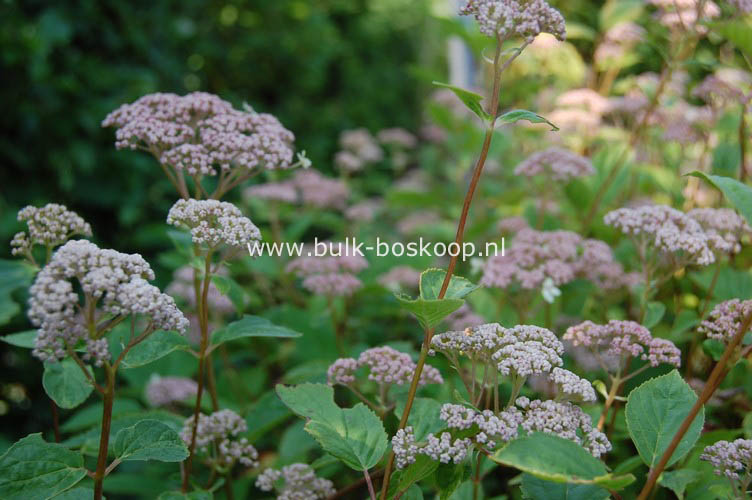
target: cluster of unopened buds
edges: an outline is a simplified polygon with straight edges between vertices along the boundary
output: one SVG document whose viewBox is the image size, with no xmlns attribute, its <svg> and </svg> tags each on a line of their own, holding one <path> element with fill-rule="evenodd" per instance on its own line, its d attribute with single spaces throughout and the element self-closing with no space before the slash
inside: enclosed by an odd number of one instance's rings
<svg viewBox="0 0 752 500">
<path fill-rule="evenodd" d="M 244 419 L 231 410 L 225 409 L 213 413 L 209 415 L 198 414 L 198 422 L 196 426 L 193 415 L 186 420 L 181 433 L 182 440 L 190 447 L 195 427 L 195 439 L 196 449 L 201 453 L 207 456 L 207 460 L 220 467 L 229 468 L 238 463 L 246 467 L 252 468 L 258 466 L 258 453 L 246 438 L 237 436 L 247 431 L 247 425 Z"/>
<path fill-rule="evenodd" d="M 265 469 L 258 477 L 256 481 L 256 487 L 263 491 L 276 491 L 278 500 L 323 500 L 336 493 L 333 483 L 327 479 L 317 477 L 313 468 L 307 464 L 295 463 L 283 467 L 279 470 L 270 468 Z"/>
<path fill-rule="evenodd" d="M 50 203 L 41 207 L 28 206 L 18 211 L 17 220 L 27 224 L 28 232 L 17 232 L 11 242 L 12 256 L 24 256 L 32 262 L 36 262 L 31 252 L 36 245 L 44 246 L 48 252 L 67 241 L 72 237 L 78 235 L 88 237 L 92 235 L 91 226 L 87 223 L 76 213 L 67 209 L 64 205 Z"/>
</svg>

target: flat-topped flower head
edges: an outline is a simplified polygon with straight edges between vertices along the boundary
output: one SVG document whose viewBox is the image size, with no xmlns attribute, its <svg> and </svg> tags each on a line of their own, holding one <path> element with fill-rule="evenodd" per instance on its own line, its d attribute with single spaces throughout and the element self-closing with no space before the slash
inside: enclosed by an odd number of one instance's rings
<svg viewBox="0 0 752 500">
<path fill-rule="evenodd" d="M 216 446 L 217 459 L 222 466 L 230 467 L 237 462 L 247 467 L 258 467 L 258 454 L 255 448 L 244 438 L 237 436 L 247 431 L 247 425 L 244 419 L 230 409 L 224 409 L 208 415 L 198 414 L 198 423 L 196 427 L 196 447 L 198 451 L 207 455 L 212 445 Z M 193 433 L 194 421 L 194 415 L 185 420 L 181 433 L 181 437 L 186 444 L 190 445 Z"/>
<path fill-rule="evenodd" d="M 615 260 L 609 246 L 599 240 L 585 239 L 573 232 L 560 230 L 556 231 L 538 231 L 526 227 L 517 233 L 511 245 L 504 254 L 490 257 L 486 263 L 480 285 L 505 289 L 511 286 L 518 286 L 525 290 L 541 289 L 545 281 L 550 279 L 552 285 L 560 286 L 578 278 L 585 278 L 605 289 L 614 289 L 625 285 L 623 267 Z"/>
<path fill-rule="evenodd" d="M 570 371 L 559 367 L 555 367 L 548 376 L 550 380 L 557 387 L 557 399 L 568 400 L 578 402 L 595 402 L 597 398 L 591 383 L 587 380 L 582 378 Z"/>
<path fill-rule="evenodd" d="M 197 395 L 197 383 L 191 378 L 170 376 L 162 377 L 153 374 L 146 387 L 145 394 L 146 398 L 150 405 L 155 406 L 164 406 L 178 402 L 182 402 Z"/>
<path fill-rule="evenodd" d="M 590 161 L 586 158 L 566 150 L 554 147 L 533 154 L 517 166 L 514 171 L 515 175 L 522 175 L 528 177 L 542 176 L 549 180 L 563 182 L 567 182 L 574 178 L 592 175 L 595 171 Z"/>
<path fill-rule="evenodd" d="M 367 367 L 368 379 L 380 384 L 406 385 L 410 384 L 417 366 L 409 355 L 387 346 L 368 349 L 362 352 L 357 360 L 353 358 L 341 358 L 335 361 L 328 369 L 328 379 L 330 384 L 350 385 L 356 381 L 355 371 L 362 367 Z M 429 365 L 425 365 L 419 380 L 421 386 L 434 383 L 443 383 L 443 378 L 437 369 Z"/>
<path fill-rule="evenodd" d="M 105 127 L 116 127 L 116 148 L 139 149 L 149 151 L 162 163 L 191 175 L 215 175 L 221 171 L 290 168 L 293 164 L 293 147 L 294 135 L 282 126 L 274 116 L 255 112 L 249 109 L 243 111 L 235 110 L 231 104 L 214 95 L 201 92 L 194 92 L 183 96 L 167 93 L 148 94 L 129 104 L 125 104 L 109 114 L 101 124 Z"/>
<path fill-rule="evenodd" d="M 281 202 L 293 204 L 297 202 L 299 197 L 297 189 L 292 182 L 287 181 L 285 182 L 274 182 L 261 184 L 250 186 L 243 191 L 243 196 L 245 200 L 257 199 Z"/>
<path fill-rule="evenodd" d="M 17 221 L 27 223 L 28 233 L 20 232 L 15 235 L 11 243 L 12 255 L 29 255 L 34 245 L 41 245 L 51 249 L 60 245 L 77 235 L 90 237 L 92 233 L 91 226 L 87 223 L 79 215 L 60 204 L 50 203 L 41 207 L 27 206 L 19 211 L 17 215 Z"/>
<path fill-rule="evenodd" d="M 349 194 L 349 190 L 346 184 L 342 181 L 325 177 L 316 170 L 299 170 L 293 177 L 291 182 L 298 191 L 300 202 L 305 205 L 309 205 L 318 208 L 328 208 L 343 209 L 346 205 Z"/>
<path fill-rule="evenodd" d="M 336 493 L 333 483 L 327 479 L 317 477 L 313 468 L 306 464 L 299 463 L 283 466 L 280 470 L 267 468 L 259 475 L 255 483 L 256 487 L 263 491 L 277 491 L 277 499 L 284 500 L 323 500 Z"/>
<path fill-rule="evenodd" d="M 601 325 L 588 321 L 569 327 L 563 337 L 564 341 L 570 341 L 573 346 L 585 346 L 600 357 L 602 366 L 606 371 L 615 372 L 623 369 L 627 359 L 631 357 L 637 357 L 648 362 L 650 366 L 657 366 L 664 363 L 679 367 L 681 362 L 681 352 L 673 343 L 667 340 L 653 337 L 648 329 L 638 323 L 632 321 L 612 320 L 605 325 Z"/>
<path fill-rule="evenodd" d="M 752 230 L 744 218 L 739 215 L 735 210 L 726 208 L 699 208 L 688 211 L 687 215 L 697 221 L 708 234 L 714 234 L 721 238 L 728 243 L 731 248 L 730 252 L 737 253 L 741 250 L 741 241 L 743 237 L 752 234 Z"/>
<path fill-rule="evenodd" d="M 699 333 L 703 333 L 710 339 L 727 342 L 731 341 L 738 331 L 741 326 L 745 316 L 752 310 L 752 300 L 742 301 L 738 299 L 733 299 L 716 305 L 710 313 L 707 319 L 703 321 L 698 329 Z"/>
<path fill-rule="evenodd" d="M 460 11 L 461 15 L 472 15 L 478 23 L 481 33 L 494 38 L 507 39 L 518 36 L 530 42 L 539 34 L 545 32 L 553 35 L 560 40 L 564 40 L 566 36 L 565 22 L 561 14 L 544 0 L 470 0 Z"/>
<path fill-rule="evenodd" d="M 154 274 L 147 262 L 139 254 L 127 254 L 100 248 L 87 240 L 71 240 L 54 252 L 51 260 L 38 274 L 30 290 L 29 309 L 28 314 L 32 324 L 39 329 L 33 354 L 44 361 L 53 361 L 62 359 L 81 342 L 87 346 L 86 359 L 93 359 L 98 366 L 109 358 L 106 340 L 102 336 L 106 331 L 96 331 L 111 319 L 120 316 L 141 316 L 148 320 L 153 329 L 185 331 L 188 326 L 188 321 L 176 306 L 174 300 L 146 281 L 154 278 Z M 79 288 L 85 299 L 82 305 L 78 292 Z M 83 307 L 87 314 L 79 314 Z"/>
<path fill-rule="evenodd" d="M 714 468 L 714 473 L 734 481 L 743 478 L 747 478 L 752 470 L 752 440 L 746 439 L 737 439 L 732 442 L 726 441 L 719 441 L 711 445 L 704 448 L 703 452 L 700 456 L 700 459 L 711 463 Z"/>
<path fill-rule="evenodd" d="M 559 402 L 551 400 L 544 401 L 536 400 L 531 401 L 525 397 L 521 397 L 516 400 L 517 406 L 523 409 L 524 417 L 520 426 L 528 432 L 543 432 L 555 435 L 573 441 L 589 451 L 593 456 L 598 457 L 611 450 L 611 444 L 605 435 L 593 426 L 591 417 L 585 413 L 580 407 L 568 402 Z"/>
<path fill-rule="evenodd" d="M 167 223 L 173 225 L 189 229 L 194 243 L 212 248 L 224 245 L 231 247 L 242 247 L 251 242 L 261 240 L 260 230 L 236 207 L 229 203 L 216 200 L 184 200 L 180 199 L 174 204 L 168 214 Z"/>
<path fill-rule="evenodd" d="M 709 265 L 716 261 L 715 252 L 729 253 L 735 247 L 716 232 L 705 231 L 697 220 L 684 213 L 665 205 L 644 205 L 634 208 L 621 208 L 605 214 L 604 223 L 615 227 L 625 234 L 637 240 L 639 249 L 646 245 L 665 260 L 669 260 L 674 267 L 681 267 L 685 265 Z"/>
</svg>

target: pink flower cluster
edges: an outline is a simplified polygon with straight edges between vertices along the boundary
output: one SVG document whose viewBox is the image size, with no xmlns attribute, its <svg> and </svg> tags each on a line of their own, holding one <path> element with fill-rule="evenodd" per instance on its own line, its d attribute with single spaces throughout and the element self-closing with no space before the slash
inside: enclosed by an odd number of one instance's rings
<svg viewBox="0 0 752 500">
<path fill-rule="evenodd" d="M 274 116 L 256 112 L 235 110 L 231 104 L 214 95 L 201 92 L 194 92 L 184 96 L 168 93 L 147 94 L 130 104 L 125 104 L 109 114 L 102 123 L 102 127 L 116 127 L 116 148 L 121 149 L 142 149 L 150 152 L 164 164 L 192 175 L 216 175 L 220 170 L 225 171 L 235 168 L 243 170 L 289 168 L 292 164 L 294 135 L 282 126 Z"/>
<path fill-rule="evenodd" d="M 396 292 L 402 289 L 417 289 L 420 281 L 421 272 L 409 266 L 395 266 L 386 273 L 380 276 L 378 280 L 380 284 L 389 289 Z"/>
<path fill-rule="evenodd" d="M 483 317 L 473 311 L 466 302 L 458 309 L 449 315 L 444 320 L 451 330 L 459 331 L 469 327 L 475 327 L 483 324 L 487 321 Z"/>
<path fill-rule="evenodd" d="M 729 342 L 735 336 L 741 326 L 745 316 L 752 311 L 752 300 L 742 301 L 738 299 L 733 299 L 716 305 L 710 313 L 707 319 L 703 321 L 698 329 L 699 333 L 704 333 L 707 337 L 716 340 Z"/>
<path fill-rule="evenodd" d="M 382 144 L 403 149 L 412 149 L 416 147 L 418 142 L 417 138 L 412 133 L 402 128 L 395 127 L 391 128 L 383 129 L 377 133 L 377 138 Z"/>
<path fill-rule="evenodd" d="M 416 366 L 409 355 L 387 346 L 368 349 L 362 352 L 357 360 L 353 358 L 341 358 L 335 361 L 329 368 L 327 373 L 330 384 L 350 385 L 356 381 L 355 372 L 359 367 L 368 367 L 368 380 L 382 384 L 406 385 L 410 383 L 414 374 Z M 425 365 L 419 380 L 420 386 L 435 383 L 443 383 L 443 378 L 437 369 L 429 365 Z"/>
<path fill-rule="evenodd" d="M 301 204 L 321 208 L 343 209 L 349 197 L 349 190 L 345 183 L 335 179 L 329 178 L 314 170 L 298 170 L 291 179 L 284 181 L 267 183 L 250 186 L 244 190 L 243 194 L 246 199 L 259 199 L 294 204 Z"/>
<path fill-rule="evenodd" d="M 287 273 L 294 273 L 298 276 L 303 278 L 303 287 L 313 293 L 328 296 L 350 296 L 362 287 L 362 282 L 354 275 L 369 266 L 365 258 L 357 255 L 347 255 L 341 250 L 338 255 L 316 256 L 304 256 L 293 259 L 286 267 Z M 329 242 L 330 249 L 337 245 Z"/>
<path fill-rule="evenodd" d="M 306 464 L 299 463 L 283 466 L 280 470 L 268 468 L 261 473 L 256 480 L 255 486 L 263 491 L 277 491 L 277 500 L 323 500 L 336 493 L 333 483 L 327 479 L 317 477 L 313 468 Z"/>
<path fill-rule="evenodd" d="M 734 244 L 727 241 L 715 231 L 706 231 L 696 219 L 666 205 L 645 205 L 634 208 L 621 208 L 610 212 L 604 216 L 605 223 L 615 227 L 635 240 L 637 249 L 647 248 L 658 253 L 658 257 L 669 261 L 669 265 L 678 268 L 684 265 L 709 265 L 716 261 L 715 252 L 728 253 L 734 250 Z M 649 259 L 648 255 L 642 255 L 642 259 Z"/>
<path fill-rule="evenodd" d="M 363 169 L 366 165 L 378 162 L 383 159 L 383 151 L 373 136 L 367 129 L 360 128 L 356 129 L 343 131 L 340 136 L 339 143 L 342 150 L 335 155 L 335 165 L 341 170 L 347 172 L 355 172 Z"/>
<path fill-rule="evenodd" d="M 752 234 L 752 230 L 744 218 L 739 215 L 735 210 L 726 208 L 699 208 L 688 211 L 687 215 L 697 221 L 708 234 L 716 235 L 728 243 L 731 248 L 730 252 L 737 253 L 741 250 L 741 241 L 743 237 L 748 236 Z"/>
<path fill-rule="evenodd" d="M 731 480 L 739 480 L 742 476 L 747 477 L 752 470 L 752 440 L 746 439 L 737 439 L 732 442 L 726 441 L 719 441 L 705 448 L 700 456 L 701 460 L 710 462 L 713 466 L 715 475 L 723 476 Z"/>
<path fill-rule="evenodd" d="M 613 257 L 610 247 L 602 241 L 591 239 L 584 239 L 576 233 L 568 231 L 538 231 L 528 228 L 519 231 L 505 254 L 491 257 L 487 260 L 481 280 L 481 285 L 489 287 L 506 288 L 515 285 L 527 290 L 539 289 L 548 277 L 558 287 L 577 278 L 585 278 L 605 289 L 614 289 L 625 285 L 623 268 Z"/>
<path fill-rule="evenodd" d="M 720 16 L 721 11 L 717 4 L 710 0 L 648 0 L 658 8 L 657 17 L 660 23 L 672 30 L 683 30 L 694 29 L 698 33 L 703 34 L 707 32 L 707 28 L 701 23 Z"/>
<path fill-rule="evenodd" d="M 176 402 L 182 402 L 197 395 L 197 383 L 190 378 L 169 376 L 163 377 L 153 375 L 146 386 L 146 398 L 150 405 L 155 406 L 164 406 Z"/>
<path fill-rule="evenodd" d="M 663 362 L 678 367 L 681 363 L 681 352 L 671 341 L 653 337 L 648 329 L 633 321 L 612 320 L 603 326 L 587 321 L 568 328 L 562 339 L 571 341 L 574 346 L 585 346 L 601 358 L 603 368 L 607 371 L 613 372 L 623 369 L 628 357 L 637 357 L 648 362 L 652 366 L 657 366 Z"/>
<path fill-rule="evenodd" d="M 494 38 L 507 39 L 517 36 L 521 37 L 530 42 L 538 35 L 543 32 L 550 33 L 560 40 L 564 40 L 566 36 L 565 21 L 561 14 L 544 0 L 468 0 L 467 4 L 460 10 L 460 15 L 472 15 L 478 23 L 481 33 Z"/>
<path fill-rule="evenodd" d="M 547 181 L 567 182 L 573 178 L 592 175 L 595 171 L 591 163 L 588 159 L 564 149 L 554 147 L 533 154 L 517 166 L 514 171 L 515 175 L 522 175 L 528 177 L 533 177 L 541 175 L 545 177 Z"/>
<path fill-rule="evenodd" d="M 209 448 L 216 444 L 217 462 L 226 467 L 232 467 L 236 462 L 248 467 L 255 467 L 259 466 L 257 450 L 244 438 L 239 438 L 238 435 L 247 431 L 247 425 L 244 419 L 231 410 L 225 409 L 213 413 L 209 415 L 199 414 L 198 423 L 196 427 L 196 447 L 198 451 L 204 454 L 210 453 Z M 194 415 L 185 420 L 181 433 L 181 437 L 186 444 L 190 445 L 193 435 Z"/>
<path fill-rule="evenodd" d="M 188 229 L 191 234 L 193 243 L 213 248 L 223 245 L 231 247 L 242 247 L 251 242 L 261 239 L 260 230 L 231 203 L 214 200 L 179 199 L 169 210 L 167 220 L 168 224 Z"/>
</svg>

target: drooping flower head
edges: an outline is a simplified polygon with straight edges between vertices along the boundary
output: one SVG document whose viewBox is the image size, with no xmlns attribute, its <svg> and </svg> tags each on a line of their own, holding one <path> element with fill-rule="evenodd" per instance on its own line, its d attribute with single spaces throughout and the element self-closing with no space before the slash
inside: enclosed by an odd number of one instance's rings
<svg viewBox="0 0 752 500">
<path fill-rule="evenodd" d="M 13 255 L 29 255 L 34 245 L 41 245 L 51 249 L 60 245 L 77 235 L 90 237 L 92 233 L 91 226 L 87 223 L 76 213 L 67 209 L 64 205 L 50 203 L 41 207 L 27 206 L 18 212 L 17 218 L 18 222 L 27 222 L 28 232 L 20 232 L 15 235 L 11 243 Z"/>
<path fill-rule="evenodd" d="M 211 248 L 215 248 L 223 245 L 231 247 L 242 247 L 251 242 L 261 239 L 260 231 L 239 209 L 230 203 L 213 200 L 185 200 L 181 199 L 174 204 L 168 214 L 167 223 L 173 225 L 189 229 L 194 243 Z"/>
<path fill-rule="evenodd" d="M 317 477 L 314 470 L 308 464 L 295 463 L 284 467 L 280 470 L 269 468 L 265 469 L 258 477 L 255 484 L 261 491 L 277 491 L 277 499 L 286 500 L 323 500 L 336 493 L 333 483 L 329 480 Z"/>
<path fill-rule="evenodd" d="M 230 409 L 224 409 L 208 415 L 200 413 L 196 427 L 196 449 L 203 454 L 208 454 L 212 445 L 216 445 L 217 461 L 225 467 L 232 467 L 235 463 L 239 463 L 246 467 L 258 467 L 258 451 L 244 438 L 238 435 L 247 431 L 247 425 L 244 419 Z M 186 444 L 190 445 L 192 439 L 194 424 L 194 415 L 185 420 L 181 433 L 181 437 Z"/>
<path fill-rule="evenodd" d="M 738 299 L 732 299 L 716 305 L 710 313 L 707 319 L 703 321 L 698 329 L 699 333 L 704 333 L 708 338 L 720 341 L 727 342 L 731 341 L 741 327 L 745 316 L 752 311 L 752 300 L 742 301 Z"/>
<path fill-rule="evenodd" d="M 561 14 L 544 0 L 470 0 L 459 12 L 463 15 L 472 15 L 478 23 L 481 33 L 491 37 L 497 37 L 503 40 L 518 36 L 523 38 L 527 41 L 531 41 L 539 34 L 545 32 L 550 33 L 560 40 L 564 40 L 566 36 L 565 22 Z"/>
<path fill-rule="evenodd" d="M 747 478 L 752 470 L 752 440 L 746 439 L 737 439 L 732 442 L 726 441 L 719 441 L 711 445 L 706 447 L 700 457 L 700 459 L 710 462 L 713 466 L 715 475 L 723 476 L 733 481 L 739 480 L 743 477 Z"/>
<path fill-rule="evenodd" d="M 609 372 L 617 372 L 624 369 L 628 358 L 635 357 L 647 361 L 652 367 L 664 363 L 680 367 L 681 359 L 681 352 L 673 343 L 665 339 L 653 337 L 648 329 L 638 323 L 632 321 L 612 320 L 603 326 L 588 321 L 569 327 L 563 337 L 564 340 L 569 341 L 575 346 L 585 346 L 598 357 L 602 368 Z"/>
<path fill-rule="evenodd" d="M 39 328 L 33 354 L 44 361 L 53 361 L 62 359 L 81 342 L 87 349 L 85 359 L 93 359 L 98 366 L 110 358 L 107 340 L 103 338 L 110 320 L 133 315 L 147 319 L 152 329 L 175 330 L 184 333 L 188 325 L 188 321 L 176 306 L 174 300 L 146 281 L 154 279 L 154 274 L 147 262 L 139 254 L 127 254 L 100 248 L 87 240 L 71 240 L 57 250 L 50 261 L 38 274 L 30 290 L 29 308 L 28 315 L 33 325 Z M 78 289 L 83 293 L 84 301 L 79 297 Z"/>
<path fill-rule="evenodd" d="M 282 126 L 274 116 L 249 110 L 241 111 L 234 109 L 231 104 L 214 95 L 202 92 L 194 92 L 184 96 L 168 93 L 160 93 L 145 95 L 132 103 L 122 105 L 103 120 L 102 127 L 116 127 L 116 148 L 139 149 L 150 152 L 163 164 L 192 176 L 215 175 L 221 171 L 229 172 L 237 170 L 244 174 L 259 169 L 284 169 L 293 166 L 293 147 L 294 135 Z"/>
</svg>

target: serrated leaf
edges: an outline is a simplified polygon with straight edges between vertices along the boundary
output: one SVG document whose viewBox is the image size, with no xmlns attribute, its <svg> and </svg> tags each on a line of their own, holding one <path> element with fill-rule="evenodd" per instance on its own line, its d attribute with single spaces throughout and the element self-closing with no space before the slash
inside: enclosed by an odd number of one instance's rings
<svg viewBox="0 0 752 500">
<path fill-rule="evenodd" d="M 141 342 L 133 347 L 126 355 L 122 362 L 123 368 L 135 368 L 143 366 L 158 360 L 177 350 L 182 350 L 187 351 L 192 348 L 186 337 L 175 331 L 167 331 L 159 330 L 154 332 Z"/>
<path fill-rule="evenodd" d="M 572 441 L 551 434 L 535 432 L 516 439 L 490 456 L 491 460 L 504 465 L 510 466 L 545 480 L 564 483 L 608 485 L 609 488 L 619 489 L 635 480 L 633 475 L 616 476 L 609 474 L 604 463 L 594 457 L 582 447 Z"/>
<path fill-rule="evenodd" d="M 285 327 L 279 326 L 272 323 L 268 320 L 259 316 L 244 315 L 243 318 L 213 332 L 211 336 L 211 346 L 210 350 L 223 343 L 241 338 L 258 337 L 295 338 L 302 336 L 302 334 Z"/>
<path fill-rule="evenodd" d="M 42 384 L 46 393 L 60 407 L 66 409 L 71 409 L 77 407 L 87 399 L 93 390 L 93 387 L 84 374 L 79 366 L 71 359 L 65 359 L 61 361 L 52 363 L 45 363 Z"/>
<path fill-rule="evenodd" d="M 412 299 L 408 296 L 403 294 L 395 294 L 395 297 L 402 306 L 416 317 L 422 326 L 426 329 L 434 328 L 445 318 L 464 304 L 464 300 L 458 299 L 426 300 L 420 297 L 416 299 Z"/>
<path fill-rule="evenodd" d="M 48 499 L 70 488 L 80 481 L 86 474 L 82 455 L 66 448 L 60 444 L 48 443 L 43 440 L 39 432 L 28 436 L 13 444 L 0 458 L 0 491 L 4 500 Z"/>
<path fill-rule="evenodd" d="M 334 391 L 331 386 L 324 384 L 306 383 L 289 387 L 279 384 L 276 387 L 276 392 L 279 397 L 286 406 L 295 413 L 308 419 L 328 420 L 341 418 L 340 409 L 334 402 Z"/>
<path fill-rule="evenodd" d="M 729 202 L 739 211 L 749 224 L 752 224 L 752 187 L 746 185 L 734 179 L 727 177 L 706 174 L 698 170 L 686 175 L 690 175 L 705 180 L 721 190 Z"/>
<path fill-rule="evenodd" d="M 154 460 L 166 462 L 179 462 L 188 457 L 188 449 L 179 434 L 167 425 L 157 420 L 146 419 L 139 422 L 133 426 L 122 429 L 115 435 L 113 450 L 116 457 L 122 461 L 135 461 Z"/>
<path fill-rule="evenodd" d="M 666 306 L 661 302 L 656 301 L 652 301 L 647 304 L 645 315 L 643 322 L 643 326 L 649 329 L 654 327 L 660 322 L 664 315 L 666 311 Z"/>
<path fill-rule="evenodd" d="M 697 399 L 697 395 L 682 378 L 677 371 L 673 370 L 669 374 L 651 379 L 630 392 L 626 406 L 626 420 L 629 433 L 643 461 L 651 468 L 656 464 L 668 446 L 686 416 Z M 704 409 L 701 409 L 666 465 L 668 467 L 684 456 L 692 447 L 701 433 L 704 420 Z"/>
<path fill-rule="evenodd" d="M 551 131 L 558 131 L 559 129 L 557 126 L 544 117 L 531 111 L 518 109 L 518 110 L 509 111 L 501 115 L 497 119 L 497 124 L 507 124 L 516 122 L 522 120 L 528 121 L 535 124 L 544 123 L 552 127 Z"/>
<path fill-rule="evenodd" d="M 596 485 L 582 484 L 558 483 L 541 479 L 529 474 L 523 474 L 522 478 L 521 489 L 524 498 L 531 500 L 604 500 L 610 498 L 610 493 L 606 490 Z"/>
<path fill-rule="evenodd" d="M 420 297 L 426 300 L 437 300 L 446 275 L 446 271 L 441 269 L 432 268 L 426 270 L 421 273 L 419 285 Z M 479 288 L 479 286 L 460 276 L 452 275 L 443 299 L 462 299 L 475 290 Z"/>
<path fill-rule="evenodd" d="M 358 471 L 363 471 L 374 467 L 381 459 L 388 447 L 387 435 L 379 418 L 376 414 L 363 404 L 359 403 L 355 407 L 341 410 L 342 418 L 338 420 L 323 421 L 319 420 L 310 420 L 304 428 L 317 440 L 324 450 L 343 461 L 348 467 Z"/>
<path fill-rule="evenodd" d="M 679 500 L 683 499 L 687 486 L 700 479 L 700 473 L 697 471 L 689 469 L 680 469 L 673 471 L 664 471 L 658 479 L 658 484 L 673 491 L 675 493 Z"/>
<path fill-rule="evenodd" d="M 482 103 L 484 96 L 459 87 L 444 83 L 433 81 L 433 85 L 449 89 L 461 100 L 466 107 L 485 122 L 489 121 L 491 117 L 483 108 Z"/>
</svg>

